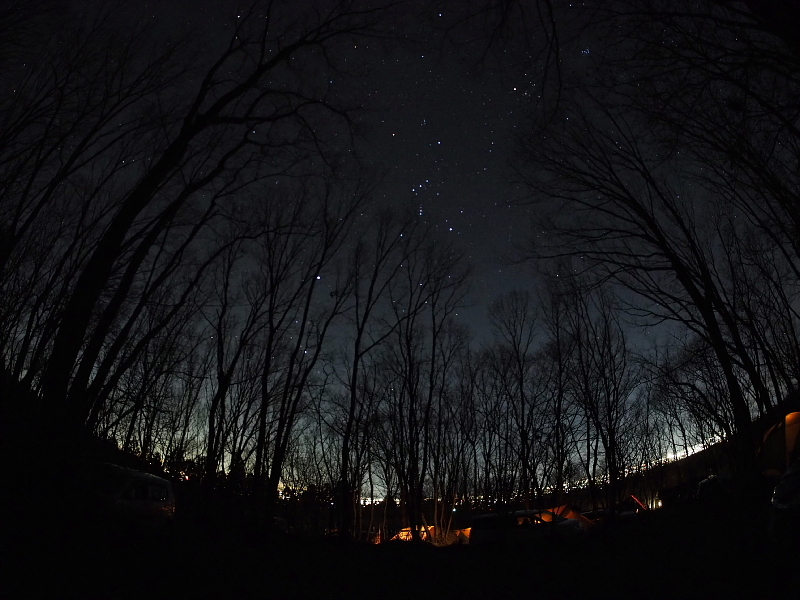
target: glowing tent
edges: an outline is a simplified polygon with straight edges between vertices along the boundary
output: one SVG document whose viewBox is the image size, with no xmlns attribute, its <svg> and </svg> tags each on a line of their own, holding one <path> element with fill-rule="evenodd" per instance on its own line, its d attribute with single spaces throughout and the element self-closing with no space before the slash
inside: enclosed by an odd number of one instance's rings
<svg viewBox="0 0 800 600">
<path fill-rule="evenodd" d="M 417 529 L 419 533 L 419 538 L 424 541 L 430 541 L 434 535 L 434 526 L 419 526 Z M 396 535 L 391 538 L 392 541 L 411 541 L 413 538 L 411 527 L 407 527 L 400 530 Z"/>
<path fill-rule="evenodd" d="M 568 504 L 565 504 L 558 507 L 547 509 L 549 511 L 565 518 L 577 520 L 581 525 L 585 531 L 587 531 L 596 524 L 593 521 L 583 515 L 572 506 Z"/>
<path fill-rule="evenodd" d="M 794 412 L 786 415 L 784 419 L 766 432 L 759 453 L 759 457 L 763 474 L 774 477 L 782 475 L 791 463 L 797 458 L 798 446 L 798 435 L 800 431 L 800 412 Z"/>
</svg>

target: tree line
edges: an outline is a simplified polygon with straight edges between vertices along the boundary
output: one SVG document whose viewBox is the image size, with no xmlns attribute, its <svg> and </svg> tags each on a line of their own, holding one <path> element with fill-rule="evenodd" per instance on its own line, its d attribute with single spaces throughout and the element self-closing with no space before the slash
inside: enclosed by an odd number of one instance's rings
<svg viewBox="0 0 800 600">
<path fill-rule="evenodd" d="M 416 214 L 375 201 L 376 179 L 362 166 L 355 143 L 361 99 L 351 97 L 346 81 L 364 75 L 352 46 L 396 42 L 399 3 L 318 3 L 301 14 L 285 3 L 259 3 L 228 18 L 225 37 L 201 54 L 189 40 L 159 42 L 150 22 L 122 31 L 114 10 L 88 14 L 81 25 L 60 27 L 43 47 L 30 48 L 37 31 L 53 32 L 50 9 L 28 14 L 28 3 L 10 3 L 4 22 L 12 35 L 0 36 L 0 76 L 4 81 L 0 127 L 0 346 L 6 423 L 27 423 L 19 431 L 50 449 L 77 449 L 84 436 L 100 437 L 178 473 L 201 477 L 206 490 L 240 481 L 253 497 L 263 518 L 275 512 L 280 493 L 327 489 L 340 530 L 356 528 L 362 498 L 398 498 L 407 524 L 448 526 L 459 504 L 532 504 L 585 487 L 596 506 L 620 502 L 630 475 L 698 445 L 729 439 L 738 475 L 749 481 L 756 472 L 757 418 L 778 418 L 798 380 L 797 287 L 797 53 L 768 7 L 717 3 L 652 2 L 578 7 L 540 2 L 539 23 L 549 33 L 565 14 L 577 24 L 559 38 L 547 35 L 548 59 L 540 60 L 528 132 L 520 138 L 514 169 L 540 210 L 520 258 L 539 266 L 538 286 L 497 297 L 488 308 L 492 337 L 479 345 L 457 313 L 470 300 L 470 269 L 459 250 Z M 506 17 L 526 6 L 502 1 L 469 15 L 481 22 L 489 50 L 522 43 Z"/>
</svg>

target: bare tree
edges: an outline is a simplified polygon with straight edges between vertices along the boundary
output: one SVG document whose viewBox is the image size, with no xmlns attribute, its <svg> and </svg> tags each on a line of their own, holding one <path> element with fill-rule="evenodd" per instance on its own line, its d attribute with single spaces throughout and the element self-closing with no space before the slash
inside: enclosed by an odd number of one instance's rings
<svg viewBox="0 0 800 600">
<path fill-rule="evenodd" d="M 113 25 L 113 14 L 102 14 L 84 33 L 68 34 L 20 73 L 4 98 L 0 158 L 4 184 L 0 189 L 0 212 L 3 231 L 0 270 L 4 298 L 0 316 L 4 362 L 40 394 L 54 435 L 73 436 L 85 428 L 92 430 L 102 409 L 103 390 L 113 389 L 113 380 L 136 362 L 134 354 L 122 358 L 122 347 L 141 353 L 146 346 L 131 339 L 151 302 L 165 289 L 172 288 L 174 306 L 185 304 L 203 279 L 199 274 L 215 260 L 215 249 L 207 250 L 212 229 L 242 213 L 239 199 L 247 185 L 278 173 L 324 171 L 335 167 L 332 157 L 350 130 L 349 107 L 330 83 L 340 42 L 360 36 L 378 36 L 386 8 L 344 3 L 326 10 L 298 12 L 300 7 L 271 2 L 257 5 L 232 20 L 228 44 L 210 64 L 194 63 L 181 44 L 151 45 L 144 26 L 125 38 Z M 199 262 L 200 271 L 187 275 L 178 290 L 176 274 Z M 161 330 L 174 315 L 166 312 Z M 322 157 L 313 165 L 306 159 Z"/>
<path fill-rule="evenodd" d="M 571 468 L 577 461 L 578 450 L 575 442 L 580 437 L 576 430 L 580 426 L 579 412 L 569 401 L 568 393 L 573 374 L 572 363 L 575 346 L 569 326 L 570 313 L 574 310 L 573 303 L 577 300 L 568 283 L 555 278 L 538 297 L 540 306 L 544 340 L 538 350 L 536 360 L 536 371 L 545 405 L 541 409 L 544 413 L 544 438 L 543 478 L 553 490 L 555 503 L 559 503 L 575 469 Z"/>
<path fill-rule="evenodd" d="M 605 279 L 619 283 L 639 297 L 629 310 L 653 324 L 668 321 L 679 323 L 706 339 L 724 373 L 735 431 L 740 432 L 739 458 L 742 464 L 752 463 L 751 433 L 751 408 L 740 375 L 744 374 L 759 406 L 768 408 L 770 400 L 763 378 L 745 342 L 737 305 L 729 301 L 730 281 L 720 267 L 716 204 L 708 194 L 676 181 L 681 167 L 656 156 L 649 157 L 642 148 L 643 140 L 626 120 L 595 104 L 592 118 L 583 111 L 570 112 L 567 126 L 549 134 L 544 145 L 528 146 L 550 173 L 533 184 L 545 194 L 560 201 L 561 207 L 544 227 L 554 237 L 538 239 L 536 252 L 543 256 L 570 256 L 575 270 L 599 269 Z"/>
<path fill-rule="evenodd" d="M 400 275 L 403 285 L 393 290 L 391 301 L 394 319 L 400 323 L 385 351 L 385 364 L 392 374 L 383 413 L 390 460 L 397 476 L 408 526 L 412 527 L 412 536 L 419 537 L 418 527 L 424 524 L 422 510 L 430 466 L 431 448 L 435 431 L 436 409 L 444 391 L 443 385 L 454 366 L 451 355 L 445 351 L 446 332 L 453 313 L 463 303 L 467 270 L 461 263 L 460 255 L 449 245 L 430 237 L 430 232 L 426 232 L 426 243 L 406 261 Z"/>
<path fill-rule="evenodd" d="M 350 287 L 347 291 L 347 315 L 352 331 L 345 333 L 352 341 L 347 344 L 350 348 L 343 360 L 347 361 L 342 383 L 348 392 L 344 412 L 344 423 L 341 433 L 341 454 L 339 470 L 339 488 L 340 530 L 346 535 L 352 525 L 354 504 L 357 500 L 360 482 L 351 471 L 351 466 L 362 467 L 359 460 L 354 461 L 350 454 L 366 447 L 355 443 L 373 414 L 375 393 L 371 389 L 375 384 L 361 376 L 368 357 L 383 345 L 403 323 L 403 319 L 391 319 L 391 299 L 398 296 L 398 288 L 404 284 L 400 275 L 417 252 L 421 251 L 424 236 L 419 233 L 422 224 L 410 213 L 398 217 L 393 210 L 383 210 L 377 218 L 377 226 L 369 229 L 355 241 L 350 256 L 349 275 Z M 360 222 L 370 218 L 368 214 L 361 214 Z"/>
<path fill-rule="evenodd" d="M 511 419 L 506 434 L 515 448 L 519 472 L 519 484 L 518 493 L 522 494 L 525 505 L 529 508 L 532 500 L 541 495 L 542 488 L 538 476 L 538 462 L 541 458 L 540 447 L 543 438 L 540 404 L 542 400 L 534 383 L 538 374 L 534 372 L 534 360 L 538 344 L 541 340 L 538 319 L 531 294 L 519 291 L 514 291 L 497 299 L 492 303 L 489 314 L 498 340 L 491 354 L 495 376 L 500 384 Z"/>
<path fill-rule="evenodd" d="M 213 485 L 215 476 L 224 460 L 225 439 L 228 404 L 233 387 L 243 383 L 236 378 L 257 378 L 252 367 L 243 371 L 241 362 L 252 358 L 254 341 L 264 327 L 262 316 L 263 310 L 263 296 L 246 303 L 246 310 L 240 305 L 244 303 L 242 265 L 245 260 L 243 243 L 239 241 L 228 248 L 221 258 L 218 271 L 210 283 L 213 292 L 211 308 L 206 311 L 208 343 L 213 350 L 215 375 L 209 390 L 206 437 L 207 447 L 204 469 L 206 485 Z"/>
<path fill-rule="evenodd" d="M 576 271 L 600 268 L 603 277 L 622 284 L 638 296 L 633 314 L 653 324 L 673 321 L 685 327 L 695 349 L 704 348 L 696 357 L 712 355 L 715 365 L 706 372 L 722 376 L 723 388 L 710 388 L 718 397 L 699 403 L 716 407 L 715 429 L 727 430 L 737 441 L 739 463 L 752 467 L 752 417 L 780 413 L 780 401 L 794 384 L 796 310 L 792 308 L 797 288 L 797 128 L 797 43 L 786 34 L 788 24 L 797 22 L 798 11 L 771 3 L 657 1 L 590 6 L 596 17 L 587 34 L 586 54 L 604 39 L 605 53 L 591 53 L 592 75 L 574 83 L 590 91 L 588 100 L 562 112 L 561 122 L 531 136 L 528 147 L 537 158 L 527 165 L 525 177 L 562 204 L 555 219 L 545 223 L 537 243 L 540 250 L 547 246 L 546 231 L 568 244 L 545 255 L 571 255 Z"/>
<path fill-rule="evenodd" d="M 615 308 L 606 294 L 579 295 L 568 320 L 568 330 L 575 347 L 571 363 L 573 373 L 568 390 L 573 400 L 581 409 L 586 430 L 585 447 L 582 460 L 591 489 L 594 493 L 599 479 L 606 493 L 606 506 L 615 507 L 621 499 L 626 469 L 632 465 L 630 449 L 631 443 L 637 433 L 632 406 L 636 403 L 636 391 L 640 382 L 628 348 L 624 327 Z M 602 458 L 602 470 L 598 473 L 598 462 Z M 581 293 L 580 287 L 575 292 Z"/>
<path fill-rule="evenodd" d="M 272 234 L 263 237 L 259 261 L 262 275 L 259 280 L 265 299 L 264 361 L 261 367 L 261 407 L 259 412 L 255 472 L 258 489 L 268 503 L 266 510 L 270 511 L 277 494 L 284 460 L 294 434 L 293 429 L 306 404 L 310 401 L 309 388 L 319 376 L 315 373 L 334 325 L 344 311 L 351 279 L 343 257 L 359 209 L 363 207 L 371 189 L 362 182 L 336 178 L 304 183 L 298 203 L 287 211 L 279 210 L 269 216 Z M 268 415 L 273 419 L 272 440 L 267 439 Z M 270 456 L 266 454 L 268 440 L 272 446 Z M 262 473 L 266 473 L 266 481 L 262 482 Z"/>
</svg>

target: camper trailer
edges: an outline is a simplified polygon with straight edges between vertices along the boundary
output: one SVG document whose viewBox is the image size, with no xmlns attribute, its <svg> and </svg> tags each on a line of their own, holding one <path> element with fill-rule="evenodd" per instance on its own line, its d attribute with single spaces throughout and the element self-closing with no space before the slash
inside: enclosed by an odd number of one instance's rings
<svg viewBox="0 0 800 600">
<path fill-rule="evenodd" d="M 578 539 L 584 536 L 586 532 L 583 524 L 579 520 L 567 518 L 548 510 L 519 510 L 511 512 L 502 512 L 486 514 L 473 518 L 470 537 L 470 545 L 477 546 L 495 544 L 521 544 L 541 542 L 547 540 L 563 540 Z"/>
<path fill-rule="evenodd" d="M 173 520 L 175 513 L 175 498 L 170 480 L 144 472 L 108 463 L 99 463 L 87 467 L 82 474 L 84 482 L 85 507 L 89 512 L 90 519 L 95 523 L 108 528 L 109 532 L 142 534 L 147 535 L 161 531 Z"/>
</svg>

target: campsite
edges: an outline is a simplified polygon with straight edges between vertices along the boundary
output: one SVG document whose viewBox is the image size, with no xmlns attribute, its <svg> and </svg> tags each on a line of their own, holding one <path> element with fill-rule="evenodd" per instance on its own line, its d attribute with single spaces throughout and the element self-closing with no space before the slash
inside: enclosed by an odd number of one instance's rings
<svg viewBox="0 0 800 600">
<path fill-rule="evenodd" d="M 0 600 L 513 598 L 550 599 L 794 599 L 798 594 L 800 521 L 800 1 L 723 0 L 1 0 L 0 7 L 0 443 L 3 506 Z"/>
<path fill-rule="evenodd" d="M 323 525 L 335 522 L 336 506 L 318 490 L 285 498 L 276 506 L 277 516 L 260 523 L 248 509 L 248 495 L 220 488 L 209 496 L 195 480 L 177 480 L 138 470 L 147 466 L 122 452 L 106 452 L 105 459 L 130 464 L 126 467 L 103 464 L 78 472 L 79 478 L 63 472 L 58 483 L 43 476 L 15 494 L 17 508 L 7 526 L 10 553 L 4 567 L 3 598 L 70 598 L 106 600 L 147 598 L 192 599 L 263 598 L 508 598 L 769 598 L 795 587 L 798 548 L 796 472 L 793 468 L 800 425 L 800 413 L 792 413 L 765 433 L 758 458 L 763 470 L 758 488 L 745 489 L 724 476 L 721 444 L 628 478 L 628 484 L 640 491 L 611 506 L 589 511 L 587 490 L 574 490 L 564 505 L 543 497 L 528 509 L 521 503 L 487 505 L 478 499 L 460 504 L 442 529 L 432 524 L 437 502 L 422 503 L 424 523 L 413 531 L 396 502 L 361 507 L 361 528 L 343 532 Z M 720 476 L 702 477 L 711 463 L 722 467 Z"/>
<path fill-rule="evenodd" d="M 766 511 L 747 511 L 733 505 L 710 507 L 698 500 L 681 506 L 638 513 L 635 517 L 595 527 L 591 535 L 580 541 L 551 540 L 536 544 L 473 546 L 461 543 L 439 548 L 427 542 L 390 541 L 380 544 L 358 543 L 331 536 L 310 538 L 290 534 L 218 527 L 176 529 L 167 537 L 131 539 L 130 543 L 98 544 L 87 538 L 59 539 L 55 545 L 43 537 L 33 538 L 24 553 L 16 552 L 8 573 L 14 572 L 14 586 L 5 586 L 5 597 L 106 599 L 169 598 L 434 598 L 770 598 L 796 585 L 797 540 L 778 542 L 769 535 Z"/>
<path fill-rule="evenodd" d="M 9 522 L 11 533 L 3 597 L 104 599 L 349 598 L 377 596 L 383 598 L 670 598 L 769 598 L 796 586 L 796 567 L 800 552 L 795 521 L 797 496 L 791 467 L 777 486 L 769 468 L 782 473 L 795 454 L 800 413 L 793 413 L 766 433 L 759 457 L 765 472 L 759 489 L 737 490 L 732 480 L 713 476 L 697 481 L 721 450 L 716 446 L 629 479 L 645 501 L 632 494 L 612 508 L 583 512 L 578 503 L 539 504 L 548 508 L 524 508 L 521 504 L 460 506 L 443 531 L 434 525 L 406 526 L 396 504 L 378 504 L 384 527 L 345 532 L 319 527 L 336 514 L 331 502 L 309 502 L 309 493 L 283 501 L 274 520 L 259 525 L 248 511 L 244 495 L 217 495 L 215 502 L 191 492 L 202 489 L 187 481 L 177 482 L 129 468 L 100 465 L 59 488 L 43 481 L 40 495 L 35 485 L 17 514 L 27 517 Z M 665 485 L 652 498 L 644 494 L 653 480 Z M 775 508 L 781 494 L 787 497 L 787 516 Z M 571 498 L 586 501 L 585 490 L 575 490 Z M 435 502 L 423 506 L 430 518 Z M 121 463 L 126 454 L 109 454 Z M 364 516 L 376 510 L 363 506 Z"/>
</svg>

